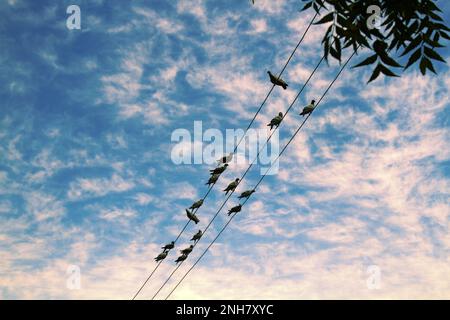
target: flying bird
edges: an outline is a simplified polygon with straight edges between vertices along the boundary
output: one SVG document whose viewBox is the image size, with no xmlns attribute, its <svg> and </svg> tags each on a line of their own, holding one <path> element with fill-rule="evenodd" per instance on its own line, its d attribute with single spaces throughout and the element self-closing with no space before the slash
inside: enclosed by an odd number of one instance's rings
<svg viewBox="0 0 450 320">
<path fill-rule="evenodd" d="M 302 112 L 299 114 L 302 115 L 304 118 L 304 116 L 312 113 L 312 112 L 315 108 L 315 100 L 312 100 L 310 104 L 304 107 Z"/>
<path fill-rule="evenodd" d="M 224 191 L 226 192 L 226 196 L 230 191 L 233 192 L 235 190 L 239 183 L 240 178 L 236 178 L 235 181 L 231 182 L 223 191 Z"/>
<path fill-rule="evenodd" d="M 232 159 L 233 157 L 233 153 L 229 153 L 228 155 L 224 156 L 218 160 L 217 161 L 218 165 L 223 164 L 229 163 Z"/>
<path fill-rule="evenodd" d="M 272 71 L 267 71 L 267 72 L 269 75 L 271 83 L 274 83 L 272 84 L 277 85 L 283 87 L 284 90 L 286 90 L 288 86 L 288 84 L 280 78 L 275 76 L 270 72 Z"/>
<path fill-rule="evenodd" d="M 192 206 L 188 208 L 190 209 L 197 209 L 201 207 L 203 203 L 203 201 L 205 200 L 201 199 L 197 201 L 193 204 L 192 205 Z"/>
<path fill-rule="evenodd" d="M 257 190 L 253 189 L 252 190 L 248 190 L 241 193 L 241 195 L 237 198 L 240 199 L 247 198 L 247 199 Z"/>
<path fill-rule="evenodd" d="M 186 208 L 186 213 L 188 218 L 190 219 L 188 220 L 191 220 L 195 222 L 195 224 L 199 223 L 200 220 L 197 217 L 197 216 L 187 209 Z"/>
<path fill-rule="evenodd" d="M 272 130 L 275 125 L 276 129 L 279 126 L 283 119 L 283 114 L 282 112 L 278 112 L 280 113 L 274 118 L 271 121 L 267 126 L 270 126 L 270 130 Z"/>
<path fill-rule="evenodd" d="M 175 261 L 178 265 L 179 262 L 185 261 L 183 260 L 186 260 L 187 256 L 186 254 L 182 254 L 182 255 L 178 257 Z"/>
<path fill-rule="evenodd" d="M 173 240 L 171 243 L 167 244 L 161 248 L 165 251 L 168 251 L 174 248 L 175 244 L 175 243 Z"/>
<path fill-rule="evenodd" d="M 167 257 L 168 251 L 164 251 L 158 255 L 155 259 L 156 262 L 158 262 L 165 259 Z"/>
<path fill-rule="evenodd" d="M 192 245 L 189 246 L 189 247 L 182 250 L 180 252 L 185 255 L 189 255 L 192 251 L 194 246 Z"/>
<path fill-rule="evenodd" d="M 203 234 L 201 230 L 200 230 L 189 240 L 194 241 L 195 244 L 200 238 L 201 238 Z"/>
<path fill-rule="evenodd" d="M 233 213 L 237 213 L 241 211 L 242 205 L 240 204 L 232 208 L 228 211 L 228 216 L 229 216 Z"/>
<path fill-rule="evenodd" d="M 213 174 L 209 179 L 207 183 L 205 185 L 211 186 L 209 185 L 214 184 L 215 184 L 220 176 L 220 174 Z"/>
<path fill-rule="evenodd" d="M 226 164 L 223 165 L 223 166 L 215 168 L 216 169 L 210 170 L 210 172 L 212 175 L 215 174 L 219 174 L 219 175 L 225 171 L 228 166 L 227 162 Z"/>
</svg>

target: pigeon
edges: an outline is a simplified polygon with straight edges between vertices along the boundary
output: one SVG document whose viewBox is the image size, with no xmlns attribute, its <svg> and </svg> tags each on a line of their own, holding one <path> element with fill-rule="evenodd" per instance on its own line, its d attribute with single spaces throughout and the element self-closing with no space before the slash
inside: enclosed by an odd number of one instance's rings
<svg viewBox="0 0 450 320">
<path fill-rule="evenodd" d="M 201 199 L 196 202 L 190 207 L 188 208 L 191 209 L 197 209 L 201 207 L 203 203 L 203 201 L 205 200 Z"/>
<path fill-rule="evenodd" d="M 278 116 L 277 116 L 271 120 L 271 122 L 266 126 L 270 126 L 270 130 L 272 130 L 274 126 L 275 126 L 277 129 L 283 119 L 283 113 L 281 112 L 279 112 Z"/>
<path fill-rule="evenodd" d="M 213 174 L 209 179 L 207 183 L 205 185 L 211 186 L 209 185 L 214 184 L 215 184 L 220 176 L 220 174 Z"/>
<path fill-rule="evenodd" d="M 161 248 L 165 251 L 168 251 L 174 248 L 175 244 L 175 243 L 173 240 L 171 243 L 167 244 Z"/>
<path fill-rule="evenodd" d="M 241 211 L 242 205 L 240 204 L 232 208 L 228 211 L 228 216 L 229 216 L 233 213 L 237 213 Z"/>
<path fill-rule="evenodd" d="M 237 198 L 240 199 L 247 198 L 247 199 L 257 190 L 253 189 L 251 190 L 244 191 L 242 194 L 241 192 L 241 195 Z"/>
<path fill-rule="evenodd" d="M 299 114 L 302 115 L 304 118 L 304 116 L 312 113 L 312 112 L 315 108 L 315 100 L 312 100 L 310 104 L 305 107 L 304 108 L 302 112 Z"/>
<path fill-rule="evenodd" d="M 199 223 L 200 220 L 197 217 L 197 216 L 187 209 L 186 208 L 186 213 L 188 218 L 190 219 L 188 220 L 191 220 L 195 222 L 195 224 Z"/>
<path fill-rule="evenodd" d="M 228 166 L 228 164 L 227 163 L 222 166 L 223 167 L 218 167 L 212 170 L 210 170 L 210 172 L 212 175 L 215 174 L 219 174 L 219 175 L 225 171 Z"/>
<path fill-rule="evenodd" d="M 201 238 L 203 234 L 201 230 L 200 230 L 189 240 L 194 241 L 195 244 L 200 238 Z"/>
<path fill-rule="evenodd" d="M 192 251 L 194 246 L 192 245 L 188 246 L 190 247 L 184 249 L 180 251 L 183 255 L 189 255 Z"/>
<path fill-rule="evenodd" d="M 227 196 L 228 192 L 232 191 L 233 192 L 236 188 L 238 186 L 240 178 L 236 178 L 235 181 L 231 182 L 223 191 L 225 191 Z"/>
<path fill-rule="evenodd" d="M 177 263 L 178 265 L 178 263 L 183 261 L 186 260 L 187 256 L 186 254 L 183 254 L 174 261 Z"/>
<path fill-rule="evenodd" d="M 283 87 L 284 90 L 286 90 L 288 86 L 288 84 L 280 78 L 275 76 L 269 71 L 267 73 L 269 74 L 270 80 L 274 85 L 277 85 Z"/>
<path fill-rule="evenodd" d="M 229 163 L 232 159 L 233 157 L 233 153 L 229 153 L 228 155 L 224 156 L 218 160 L 217 161 L 218 165 L 223 164 Z"/>
<path fill-rule="evenodd" d="M 168 253 L 167 251 L 164 251 L 158 255 L 155 259 L 156 262 L 158 262 L 165 259 L 166 258 Z"/>
</svg>

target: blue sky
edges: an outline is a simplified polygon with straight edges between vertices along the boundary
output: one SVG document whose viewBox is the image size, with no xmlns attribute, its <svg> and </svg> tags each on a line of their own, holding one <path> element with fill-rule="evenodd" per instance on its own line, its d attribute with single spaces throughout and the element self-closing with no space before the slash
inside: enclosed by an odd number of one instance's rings
<svg viewBox="0 0 450 320">
<path fill-rule="evenodd" d="M 171 134 L 178 128 L 193 130 L 194 121 L 202 121 L 203 129 L 245 129 L 270 87 L 266 71 L 279 72 L 312 17 L 310 12 L 300 13 L 300 1 L 239 1 L 37 1 L 9 0 L 1 2 L 0 100 L 0 299 L 130 299 L 153 267 L 160 245 L 173 239 L 185 223 L 184 209 L 205 194 L 209 165 L 173 165 Z M 450 193 L 449 102 L 450 72 L 447 65 L 436 63 L 438 74 L 424 77 L 412 68 L 396 79 L 381 78 L 366 86 L 371 69 L 347 69 L 281 160 L 279 173 L 268 177 L 228 229 L 172 297 L 197 299 L 220 298 L 284 298 L 288 299 L 331 298 L 450 298 L 450 274 L 449 197 Z M 320 58 L 323 27 L 314 25 L 283 76 L 290 86 L 286 92 L 277 87 L 255 123 L 255 128 L 264 128 L 273 116 L 286 109 Z M 280 142 L 283 146 L 299 123 L 298 110 L 310 100 L 319 97 L 340 66 L 333 62 L 321 67 L 280 129 Z M 220 190 L 247 168 L 244 163 L 234 163 L 222 177 L 198 214 L 203 228 L 225 197 Z M 224 211 L 173 280 L 179 279 L 228 219 Z M 172 252 L 140 297 L 148 299 L 172 269 L 176 255 Z M 81 6 L 81 30 L 66 29 L 66 8 L 73 3 Z M 80 266 L 82 289 L 70 291 L 66 286 L 68 266 Z M 367 267 L 375 265 L 381 272 L 380 288 L 374 290 L 367 287 Z M 261 177 L 257 166 L 249 174 L 237 192 L 250 188 Z M 178 249 L 184 248 L 198 228 L 191 225 L 180 241 Z M 449 4 L 440 0 L 446 22 L 450 16 Z M 444 49 L 439 52 L 448 59 L 450 50 Z M 237 204 L 233 197 L 226 208 Z"/>
</svg>

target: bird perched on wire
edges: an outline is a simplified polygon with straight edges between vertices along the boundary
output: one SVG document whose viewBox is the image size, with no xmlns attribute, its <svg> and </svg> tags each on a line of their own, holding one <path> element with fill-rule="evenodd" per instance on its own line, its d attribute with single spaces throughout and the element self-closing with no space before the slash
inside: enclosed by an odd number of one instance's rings
<svg viewBox="0 0 450 320">
<path fill-rule="evenodd" d="M 242 205 L 240 204 L 232 208 L 228 211 L 228 216 L 229 216 L 233 213 L 237 213 L 241 211 L 242 207 Z"/>
<path fill-rule="evenodd" d="M 195 224 L 199 223 L 200 220 L 199 220 L 197 216 L 187 209 L 186 208 L 186 213 L 188 218 L 190 219 L 188 220 L 191 220 L 195 222 Z"/>
<path fill-rule="evenodd" d="M 198 240 L 199 241 L 203 234 L 201 230 L 199 230 L 190 240 L 190 241 L 194 241 L 195 244 Z"/>
<path fill-rule="evenodd" d="M 270 72 L 272 71 L 267 71 L 268 75 L 269 73 L 270 80 L 272 84 L 277 85 L 283 87 L 284 90 L 286 90 L 288 86 L 288 84 L 284 81 L 281 78 L 277 77 Z"/>
<path fill-rule="evenodd" d="M 174 241 L 170 242 L 169 244 L 167 244 L 161 248 L 164 250 L 165 251 L 163 252 L 168 251 L 174 248 L 175 244 L 175 242 Z"/>
<path fill-rule="evenodd" d="M 310 104 L 304 107 L 302 112 L 299 114 L 304 117 L 304 116 L 312 113 L 315 108 L 315 100 L 312 100 Z"/>
<path fill-rule="evenodd" d="M 223 191 L 227 192 L 226 193 L 226 196 L 230 191 L 233 192 L 235 190 L 239 183 L 240 178 L 237 178 L 227 186 Z"/>
<path fill-rule="evenodd" d="M 211 186 L 209 185 L 214 184 L 215 184 L 220 176 L 220 174 L 213 174 L 209 179 L 207 183 L 205 185 Z"/>
<path fill-rule="evenodd" d="M 276 129 L 279 126 L 283 119 L 283 114 L 282 112 L 278 112 L 280 113 L 274 118 L 271 121 L 267 126 L 270 126 L 270 130 L 272 130 L 275 125 Z"/>
<path fill-rule="evenodd" d="M 177 265 L 178 263 L 183 261 L 186 260 L 187 256 L 186 254 L 182 254 L 181 256 L 179 256 L 175 261 Z"/>
<path fill-rule="evenodd" d="M 228 163 L 232 160 L 233 156 L 233 153 L 229 153 L 228 155 L 224 156 L 218 160 L 217 159 L 217 163 L 220 164 L 218 165 Z"/>
<path fill-rule="evenodd" d="M 190 247 L 184 249 L 180 251 L 182 254 L 189 255 L 192 251 L 194 246 L 192 245 L 188 246 Z"/>
<path fill-rule="evenodd" d="M 223 165 L 223 166 L 215 168 L 215 169 L 210 170 L 211 175 L 215 174 L 219 174 L 219 175 L 225 171 L 228 166 L 227 162 L 226 164 Z"/>
<path fill-rule="evenodd" d="M 239 199 L 247 198 L 245 199 L 247 199 L 257 190 L 253 189 L 252 190 L 248 190 L 241 193 L 241 195 L 237 198 Z"/>
<path fill-rule="evenodd" d="M 155 259 L 156 262 L 158 262 L 165 259 L 167 257 L 168 253 L 168 251 L 164 251 L 158 255 Z"/>
<path fill-rule="evenodd" d="M 203 203 L 203 201 L 205 200 L 201 199 L 199 200 L 194 203 L 193 203 L 191 207 L 188 208 L 190 209 L 197 209 L 201 207 Z"/>
</svg>

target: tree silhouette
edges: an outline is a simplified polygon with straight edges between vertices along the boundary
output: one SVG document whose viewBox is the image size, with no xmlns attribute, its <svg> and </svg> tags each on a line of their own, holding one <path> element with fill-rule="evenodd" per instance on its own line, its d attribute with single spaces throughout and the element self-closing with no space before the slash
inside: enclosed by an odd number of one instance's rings
<svg viewBox="0 0 450 320">
<path fill-rule="evenodd" d="M 326 32 L 322 41 L 327 62 L 329 55 L 340 61 L 344 49 L 351 48 L 356 51 L 360 48 L 368 48 L 372 54 L 368 58 L 353 67 L 358 67 L 376 64 L 369 82 L 375 80 L 381 73 L 387 76 L 399 76 L 392 70 L 399 67 L 403 71 L 418 63 L 421 72 L 424 76 L 428 70 L 436 74 L 432 60 L 447 62 L 437 53 L 436 48 L 445 47 L 439 42 L 443 39 L 449 40 L 449 29 L 445 24 L 435 0 L 302 0 L 305 4 L 302 10 L 314 10 L 318 13 L 325 13 L 316 24 L 331 23 Z M 373 18 L 379 13 L 378 19 Z"/>
</svg>

